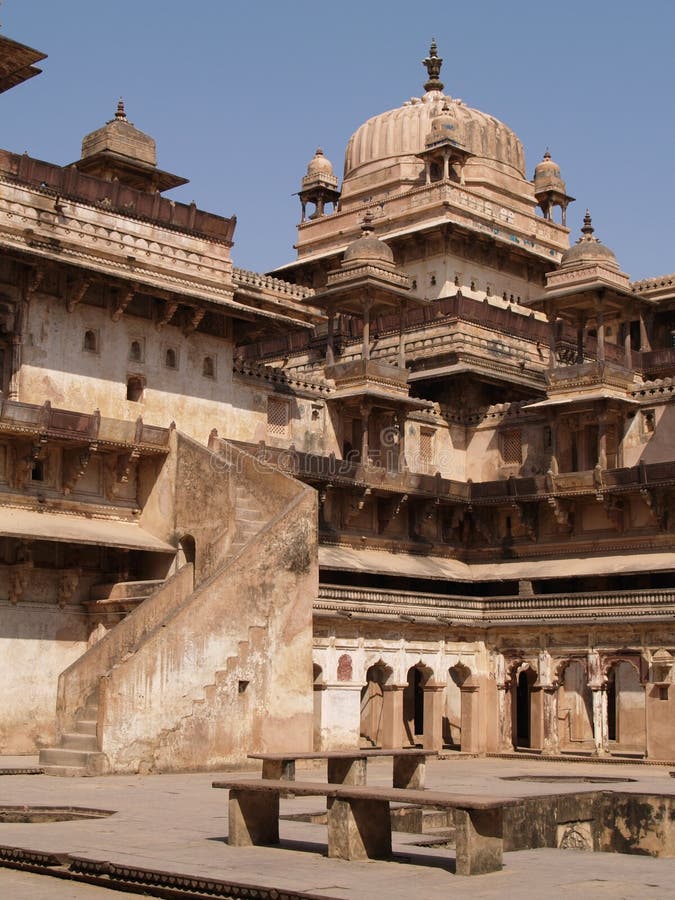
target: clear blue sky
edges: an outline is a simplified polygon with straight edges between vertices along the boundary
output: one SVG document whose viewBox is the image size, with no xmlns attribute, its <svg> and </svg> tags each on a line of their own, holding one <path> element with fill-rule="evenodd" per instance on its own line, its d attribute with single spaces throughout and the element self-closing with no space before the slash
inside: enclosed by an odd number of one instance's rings
<svg viewBox="0 0 675 900">
<path fill-rule="evenodd" d="M 2 147 L 65 165 L 79 157 L 81 137 L 112 117 L 118 97 L 124 96 L 129 120 L 157 140 L 159 166 L 191 180 L 170 196 L 214 212 L 238 217 L 233 256 L 236 265 L 264 272 L 291 259 L 300 203 L 293 195 L 318 144 L 341 174 L 345 145 L 351 133 L 366 119 L 421 93 L 425 73 L 420 63 L 435 35 L 444 64 L 445 92 L 508 123 L 524 142 L 529 178 L 548 145 L 577 201 L 569 210 L 574 240 L 587 205 L 591 210 L 598 237 L 614 250 L 623 269 L 636 279 L 675 271 L 675 68 L 672 45 L 675 28 L 675 6 L 666 0 L 645 0 L 641 3 L 601 0 L 446 3 L 429 5 L 400 0 L 343 0 L 339 3 L 299 0 L 114 0 L 6 0 L 0 10 L 3 34 L 47 53 L 43 74 L 2 96 Z"/>
</svg>

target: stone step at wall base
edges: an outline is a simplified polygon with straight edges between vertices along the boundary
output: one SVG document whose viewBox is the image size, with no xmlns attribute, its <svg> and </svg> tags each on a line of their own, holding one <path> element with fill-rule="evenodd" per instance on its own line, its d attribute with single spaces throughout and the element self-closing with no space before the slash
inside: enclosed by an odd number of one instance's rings
<svg viewBox="0 0 675 900">
<path fill-rule="evenodd" d="M 69 733 L 63 733 L 61 740 L 61 747 L 64 749 L 72 749 L 87 752 L 98 752 L 98 748 L 95 735 L 80 733 L 76 731 Z"/>
</svg>

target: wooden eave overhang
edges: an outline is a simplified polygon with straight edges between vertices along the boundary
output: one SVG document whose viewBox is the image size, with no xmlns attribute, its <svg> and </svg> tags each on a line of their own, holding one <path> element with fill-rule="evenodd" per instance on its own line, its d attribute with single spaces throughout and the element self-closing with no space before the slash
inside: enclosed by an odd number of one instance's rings
<svg viewBox="0 0 675 900">
<path fill-rule="evenodd" d="M 42 70 L 36 67 L 35 63 L 46 59 L 46 54 L 12 40 L 0 34 L 0 93 L 4 92 L 39 74 Z"/>
</svg>

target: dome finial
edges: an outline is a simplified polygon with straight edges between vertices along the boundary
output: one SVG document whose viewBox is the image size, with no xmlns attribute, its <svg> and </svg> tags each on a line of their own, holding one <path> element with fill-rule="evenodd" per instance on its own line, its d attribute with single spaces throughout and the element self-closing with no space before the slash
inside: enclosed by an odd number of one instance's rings
<svg viewBox="0 0 675 900">
<path fill-rule="evenodd" d="M 373 215 L 371 211 L 367 210 L 362 221 L 361 226 L 361 230 L 364 236 L 368 236 L 374 232 Z"/>
<path fill-rule="evenodd" d="M 444 85 L 439 79 L 443 59 L 438 57 L 436 41 L 434 37 L 431 43 L 428 57 L 422 61 L 427 70 L 428 76 L 428 80 L 424 85 L 425 91 L 443 91 Z"/>
<path fill-rule="evenodd" d="M 124 102 L 121 96 L 118 101 L 117 107 L 115 115 L 115 119 L 125 121 L 127 121 Z"/>
<path fill-rule="evenodd" d="M 549 160 L 551 159 L 551 155 L 549 147 L 547 147 L 544 153 L 543 159 L 545 160 Z"/>
<path fill-rule="evenodd" d="M 592 224 L 591 216 L 589 210 L 587 209 L 584 217 L 583 224 L 581 231 L 583 234 L 589 237 L 593 235 L 595 230 Z"/>
</svg>

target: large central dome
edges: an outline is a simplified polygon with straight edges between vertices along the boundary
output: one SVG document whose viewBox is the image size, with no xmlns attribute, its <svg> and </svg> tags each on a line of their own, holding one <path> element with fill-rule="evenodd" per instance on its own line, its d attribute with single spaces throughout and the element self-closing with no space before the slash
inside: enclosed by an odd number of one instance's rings
<svg viewBox="0 0 675 900">
<path fill-rule="evenodd" d="M 440 113 L 445 102 L 457 123 L 452 138 L 477 157 L 506 165 L 516 170 L 518 175 L 525 178 L 525 162 L 522 144 L 510 128 L 492 116 L 467 106 L 461 101 L 434 90 L 426 93 L 420 98 L 414 98 L 397 108 L 372 117 L 357 129 L 348 142 L 345 157 L 345 179 L 360 167 L 374 161 L 383 161 L 404 156 L 413 156 L 424 150 L 426 137 L 431 128 L 431 120 Z"/>
<path fill-rule="evenodd" d="M 465 167 L 464 177 L 467 185 L 487 185 L 511 192 L 531 194 L 531 186 L 526 186 L 525 159 L 521 142 L 509 127 L 494 117 L 465 105 L 462 100 L 444 94 L 439 76 L 442 59 L 438 58 L 434 41 L 429 56 L 424 62 L 429 74 L 422 97 L 411 99 L 398 108 L 376 115 L 360 126 L 350 139 L 346 148 L 342 199 L 343 203 L 362 198 L 372 189 L 378 194 L 378 187 L 389 193 L 398 182 L 399 189 L 414 185 L 421 178 L 424 167 L 418 155 L 424 151 L 431 131 L 440 121 L 447 137 L 471 155 Z"/>
</svg>

